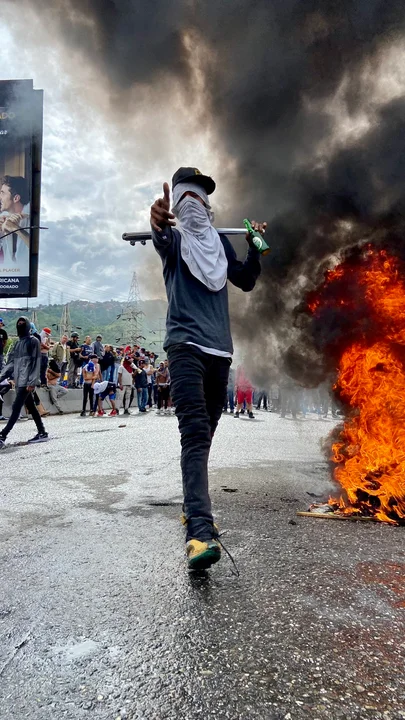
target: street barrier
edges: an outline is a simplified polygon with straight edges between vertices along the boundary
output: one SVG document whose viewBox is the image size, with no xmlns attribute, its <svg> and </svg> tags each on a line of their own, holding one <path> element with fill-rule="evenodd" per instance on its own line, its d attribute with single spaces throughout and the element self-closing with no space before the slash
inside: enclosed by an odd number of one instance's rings
<svg viewBox="0 0 405 720">
<path fill-rule="evenodd" d="M 66 395 L 59 399 L 59 403 L 64 413 L 80 413 L 82 409 L 83 393 L 82 389 L 69 389 Z M 49 392 L 45 389 L 37 389 L 38 395 L 46 411 L 53 415 L 57 415 L 57 411 L 50 401 Z M 3 416 L 7 418 L 10 416 L 11 408 L 15 398 L 15 390 L 10 390 L 4 397 L 3 412 Z M 117 408 L 121 408 L 121 394 L 118 390 L 117 399 Z M 137 405 L 136 393 L 131 407 L 134 409 Z M 106 400 L 103 405 L 105 409 L 109 408 L 109 404 Z M 24 417 L 25 409 L 21 413 Z"/>
</svg>

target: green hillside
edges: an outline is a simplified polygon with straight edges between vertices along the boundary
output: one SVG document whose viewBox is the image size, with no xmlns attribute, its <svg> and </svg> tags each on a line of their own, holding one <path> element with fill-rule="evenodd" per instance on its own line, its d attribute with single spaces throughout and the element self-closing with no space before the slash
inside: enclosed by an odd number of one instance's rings
<svg viewBox="0 0 405 720">
<path fill-rule="evenodd" d="M 69 307 L 72 324 L 72 329 L 79 333 L 80 338 L 90 335 L 94 340 L 97 334 L 103 335 L 103 341 L 114 345 L 126 343 L 129 338 L 131 321 L 125 321 L 125 304 L 112 300 L 104 302 L 75 301 L 70 303 Z M 144 338 L 138 343 L 159 351 L 162 346 L 167 305 L 165 301 L 158 300 L 142 301 L 140 305 L 143 314 L 141 320 L 141 333 Z M 46 326 L 52 329 L 52 339 L 58 339 L 60 335 L 60 328 L 63 306 L 57 304 L 45 306 L 39 306 L 28 311 L 28 316 L 32 321 L 35 310 L 37 320 L 36 324 L 38 331 Z M 15 324 L 18 317 L 26 312 L 11 310 L 1 310 L 1 316 L 5 324 L 5 328 L 10 335 L 15 335 Z"/>
</svg>

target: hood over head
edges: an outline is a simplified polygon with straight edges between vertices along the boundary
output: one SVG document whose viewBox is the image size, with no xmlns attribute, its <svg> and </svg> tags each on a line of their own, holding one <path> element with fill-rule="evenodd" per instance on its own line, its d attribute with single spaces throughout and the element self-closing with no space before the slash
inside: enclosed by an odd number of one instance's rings
<svg viewBox="0 0 405 720">
<path fill-rule="evenodd" d="M 30 335 L 31 327 L 31 323 L 28 318 L 24 316 L 20 316 L 17 320 L 16 326 L 17 330 L 18 337 L 27 337 Z"/>
</svg>

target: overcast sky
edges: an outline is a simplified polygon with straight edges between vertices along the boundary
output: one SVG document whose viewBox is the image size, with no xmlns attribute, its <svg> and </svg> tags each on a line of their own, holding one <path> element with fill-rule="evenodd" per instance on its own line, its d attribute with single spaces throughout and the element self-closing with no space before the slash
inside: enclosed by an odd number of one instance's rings
<svg viewBox="0 0 405 720">
<path fill-rule="evenodd" d="M 140 246 L 132 248 L 120 239 L 123 231 L 148 229 L 149 206 L 158 195 L 162 185 L 180 165 L 197 165 L 210 174 L 215 173 L 216 164 L 213 158 L 210 128 L 196 129 L 190 112 L 182 112 L 182 98 L 179 92 L 179 117 L 170 117 L 146 92 L 121 99 L 109 97 L 80 52 L 74 53 L 58 41 L 44 14 L 37 16 L 28 8 L 19 16 L 15 2 L 2 2 L 0 23 L 1 57 L 0 79 L 33 79 L 35 89 L 44 89 L 44 131 L 41 223 L 50 229 L 41 233 L 40 254 L 39 303 L 60 302 L 79 298 L 97 300 L 126 299 L 133 269 L 138 270 L 141 295 L 144 299 L 164 296 L 160 261 L 152 249 Z M 171 99 L 179 90 L 171 86 Z M 9 306 L 22 304 L 20 300 L 9 302 Z"/>
</svg>

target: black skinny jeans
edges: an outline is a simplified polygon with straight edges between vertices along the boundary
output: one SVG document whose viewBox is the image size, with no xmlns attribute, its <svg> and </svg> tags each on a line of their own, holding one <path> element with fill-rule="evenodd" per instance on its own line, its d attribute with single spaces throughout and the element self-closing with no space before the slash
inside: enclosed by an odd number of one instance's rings
<svg viewBox="0 0 405 720">
<path fill-rule="evenodd" d="M 19 418 L 21 410 L 25 404 L 28 411 L 31 415 L 36 425 L 39 434 L 45 433 L 45 429 L 40 415 L 34 401 L 33 394 L 27 391 L 26 387 L 16 388 L 16 396 L 12 407 L 12 411 L 8 422 L 0 433 L 1 439 L 6 439 L 6 438 Z"/>
<path fill-rule="evenodd" d="M 213 520 L 208 485 L 208 460 L 212 439 L 222 412 L 226 395 L 231 359 L 216 356 L 204 353 L 197 348 L 186 344 L 179 344 L 167 348 L 171 381 L 171 395 L 176 409 L 181 437 L 181 463 L 184 499 L 184 510 L 187 520 L 187 540 L 194 538 L 201 540 L 210 540 L 213 536 Z"/>
<path fill-rule="evenodd" d="M 257 409 L 260 409 L 261 405 L 262 400 L 263 402 L 263 407 L 265 410 L 267 409 L 268 397 L 267 393 L 264 391 L 260 391 L 257 396 L 256 405 Z"/>
<path fill-rule="evenodd" d="M 93 412 L 94 390 L 91 383 L 84 382 L 83 385 L 83 403 L 82 412 L 86 411 L 87 400 L 89 399 L 90 411 L 91 412 Z"/>
<path fill-rule="evenodd" d="M 49 360 L 48 356 L 49 355 L 45 353 L 41 353 L 40 377 L 41 385 L 47 385 L 46 372 L 48 365 Z"/>
</svg>

